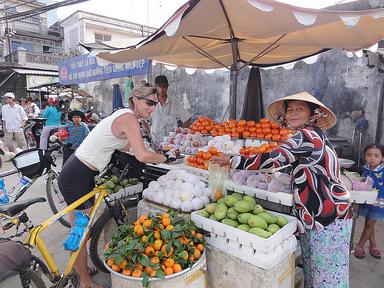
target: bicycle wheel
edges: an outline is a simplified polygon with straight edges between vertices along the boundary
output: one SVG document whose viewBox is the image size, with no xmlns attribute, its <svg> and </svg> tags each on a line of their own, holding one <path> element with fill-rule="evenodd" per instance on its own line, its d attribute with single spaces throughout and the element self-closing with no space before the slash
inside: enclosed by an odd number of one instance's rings
<svg viewBox="0 0 384 288">
<path fill-rule="evenodd" d="M 58 186 L 58 182 L 59 172 L 51 171 L 50 171 L 47 178 L 46 185 L 46 190 L 48 202 L 53 214 L 55 214 L 67 207 L 67 205 L 62 195 Z M 68 228 L 71 228 L 71 225 L 69 221 L 69 216 L 68 214 L 58 219 L 61 224 Z"/>
<path fill-rule="evenodd" d="M 110 272 L 105 268 L 104 263 L 103 256 L 105 244 L 112 239 L 112 235 L 117 229 L 117 224 L 114 218 L 114 214 L 113 209 L 108 209 L 98 218 L 92 227 L 91 231 L 90 248 L 90 257 L 93 263 L 97 269 L 106 273 Z M 137 200 L 129 200 L 121 204 L 125 207 L 126 211 L 125 215 L 120 219 L 125 223 L 131 223 L 136 220 L 137 216 L 137 209 L 132 209 L 137 207 Z"/>
</svg>

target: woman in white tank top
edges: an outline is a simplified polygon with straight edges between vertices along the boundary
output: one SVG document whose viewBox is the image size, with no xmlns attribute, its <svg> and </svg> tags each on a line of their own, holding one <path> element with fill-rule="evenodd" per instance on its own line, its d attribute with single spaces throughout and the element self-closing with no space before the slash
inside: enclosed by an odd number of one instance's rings
<svg viewBox="0 0 384 288">
<path fill-rule="evenodd" d="M 115 149 L 125 151 L 132 150 L 136 158 L 143 163 L 165 163 L 172 155 L 167 156 L 150 151 L 145 148 L 141 134 L 138 119 L 143 118 L 148 118 L 155 109 L 157 102 L 156 88 L 146 83 L 141 83 L 133 88 L 129 99 L 132 109 L 121 109 L 101 121 L 90 133 L 73 155 L 67 160 L 62 169 L 59 180 L 59 187 L 68 205 L 90 192 L 94 187 L 94 177 L 107 166 Z M 75 268 L 80 276 L 80 287 L 89 287 L 93 286 L 91 277 L 88 272 L 86 244 L 83 247 L 75 264 Z M 89 214 L 91 207 L 92 209 L 94 198 L 77 208 L 83 210 Z M 74 218 L 73 213 L 70 216 L 72 224 Z"/>
</svg>

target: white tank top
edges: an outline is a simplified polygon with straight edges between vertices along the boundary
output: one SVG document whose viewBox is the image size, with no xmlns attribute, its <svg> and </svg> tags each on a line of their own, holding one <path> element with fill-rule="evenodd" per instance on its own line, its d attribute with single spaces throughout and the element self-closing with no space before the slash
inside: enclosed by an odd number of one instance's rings
<svg viewBox="0 0 384 288">
<path fill-rule="evenodd" d="M 112 124 L 115 119 L 122 115 L 126 113 L 133 113 L 132 109 L 124 108 L 126 109 L 121 109 L 115 112 L 111 115 L 104 119 L 94 127 L 90 133 L 85 139 L 75 152 L 75 156 L 80 160 L 85 163 L 90 165 L 95 168 L 100 172 L 107 166 L 115 149 L 120 150 L 124 148 L 128 145 L 128 140 L 118 138 L 112 134 Z"/>
</svg>

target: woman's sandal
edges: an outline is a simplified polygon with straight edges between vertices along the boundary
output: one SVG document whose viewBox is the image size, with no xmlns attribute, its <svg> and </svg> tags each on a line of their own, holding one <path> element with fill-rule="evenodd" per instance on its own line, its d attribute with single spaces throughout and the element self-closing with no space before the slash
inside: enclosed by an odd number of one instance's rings
<svg viewBox="0 0 384 288">
<path fill-rule="evenodd" d="M 357 247 L 356 248 L 354 254 L 355 257 L 359 259 L 361 259 L 365 257 L 365 252 L 363 248 Z"/>
<path fill-rule="evenodd" d="M 381 254 L 380 250 L 376 247 L 372 246 L 369 246 L 369 251 L 371 256 L 377 259 L 381 259 Z"/>
</svg>

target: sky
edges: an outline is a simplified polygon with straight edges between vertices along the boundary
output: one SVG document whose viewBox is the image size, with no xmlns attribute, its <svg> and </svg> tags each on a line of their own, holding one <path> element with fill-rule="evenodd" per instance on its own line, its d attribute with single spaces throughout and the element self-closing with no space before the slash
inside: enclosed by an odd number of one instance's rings
<svg viewBox="0 0 384 288">
<path fill-rule="evenodd" d="M 58 19 L 62 20 L 78 10 L 81 10 L 132 22 L 157 28 L 161 26 L 180 6 L 187 2 L 186 0 L 89 0 L 89 1 L 75 5 L 59 8 L 57 12 Z M 340 3 L 344 3 L 353 1 L 355 0 L 280 0 L 278 1 L 298 6 L 318 9 Z"/>
</svg>

